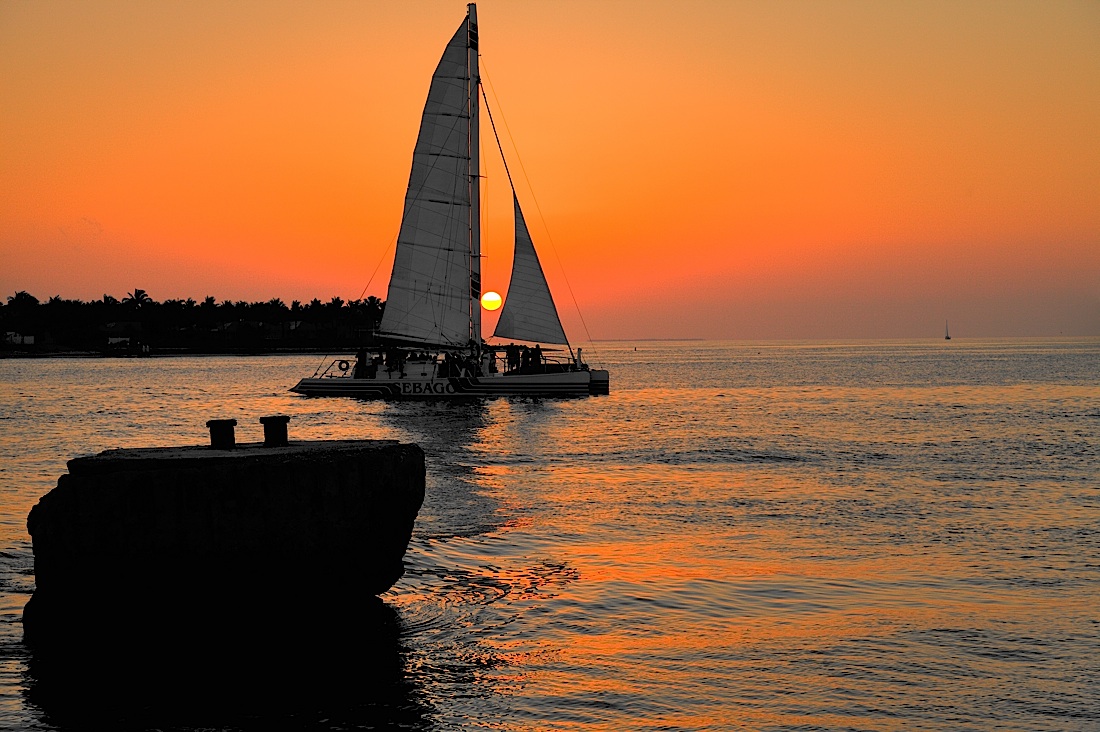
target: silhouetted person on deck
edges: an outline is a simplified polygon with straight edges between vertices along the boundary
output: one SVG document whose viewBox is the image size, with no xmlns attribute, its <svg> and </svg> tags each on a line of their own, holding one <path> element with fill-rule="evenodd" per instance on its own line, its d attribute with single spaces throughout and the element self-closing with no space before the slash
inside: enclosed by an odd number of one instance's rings
<svg viewBox="0 0 1100 732">
<path fill-rule="evenodd" d="M 532 366 L 536 372 L 541 372 L 543 369 L 543 356 L 540 344 L 537 343 L 532 353 Z"/>
<path fill-rule="evenodd" d="M 357 353 L 354 368 L 352 374 L 352 378 L 364 378 L 367 370 L 367 353 L 365 349 L 360 349 Z"/>
</svg>

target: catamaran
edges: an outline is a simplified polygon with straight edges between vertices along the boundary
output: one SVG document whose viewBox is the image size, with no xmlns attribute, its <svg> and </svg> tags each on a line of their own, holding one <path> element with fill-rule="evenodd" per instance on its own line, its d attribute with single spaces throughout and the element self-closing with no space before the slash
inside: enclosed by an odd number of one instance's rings
<svg viewBox="0 0 1100 732">
<path fill-rule="evenodd" d="M 301 379 L 290 391 L 306 395 L 402 399 L 477 396 L 579 396 L 609 393 L 609 371 L 589 367 L 568 341 L 512 184 L 515 230 L 514 255 L 509 287 L 492 337 L 513 342 L 506 345 L 490 345 L 481 337 L 481 252 L 478 33 L 475 4 L 470 4 L 465 18 L 447 45 L 432 77 L 416 143 L 383 316 L 376 345 L 360 349 L 354 358 L 337 358 L 319 368 L 311 377 Z"/>
</svg>

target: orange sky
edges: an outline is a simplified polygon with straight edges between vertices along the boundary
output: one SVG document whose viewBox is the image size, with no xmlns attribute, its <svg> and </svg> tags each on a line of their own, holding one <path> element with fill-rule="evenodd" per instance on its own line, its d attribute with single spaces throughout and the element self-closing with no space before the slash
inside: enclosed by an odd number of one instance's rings
<svg viewBox="0 0 1100 732">
<path fill-rule="evenodd" d="M 483 74 L 516 146 L 507 149 L 530 227 L 572 339 L 675 337 L 738 338 L 938 337 L 948 319 L 956 336 L 1100 335 L 1100 4 L 1093 2 L 834 2 L 630 1 L 521 3 L 487 0 L 478 4 Z M 431 70 L 466 9 L 464 2 L 44 2 L 0 2 L 0 297 L 20 291 L 88 300 L 144 288 L 155 300 L 204 296 L 240 300 L 383 297 L 415 139 Z M 485 289 L 505 290 L 510 265 L 511 205 L 487 124 L 483 127 L 487 182 Z"/>
</svg>

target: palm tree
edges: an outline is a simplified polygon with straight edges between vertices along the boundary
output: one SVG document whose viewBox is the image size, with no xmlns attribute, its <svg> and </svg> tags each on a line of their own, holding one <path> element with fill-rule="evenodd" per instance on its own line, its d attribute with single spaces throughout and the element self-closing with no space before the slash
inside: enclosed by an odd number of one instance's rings
<svg viewBox="0 0 1100 732">
<path fill-rule="evenodd" d="M 122 303 L 130 306 L 136 309 L 153 302 L 145 290 L 136 288 L 135 290 L 122 299 Z"/>
<path fill-rule="evenodd" d="M 12 296 L 8 296 L 7 301 L 8 305 L 23 308 L 36 306 L 39 304 L 39 300 L 25 291 L 19 291 Z"/>
</svg>

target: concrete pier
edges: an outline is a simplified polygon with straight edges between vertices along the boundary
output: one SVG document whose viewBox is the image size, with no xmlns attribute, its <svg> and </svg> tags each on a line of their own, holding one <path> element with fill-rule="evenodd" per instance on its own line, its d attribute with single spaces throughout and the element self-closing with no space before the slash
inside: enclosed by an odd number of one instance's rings
<svg viewBox="0 0 1100 732">
<path fill-rule="evenodd" d="M 27 526 L 33 541 L 36 589 L 24 612 L 25 639 L 30 643 L 106 632 L 155 638 L 184 631 L 234 633 L 291 622 L 322 626 L 338 618 L 352 619 L 403 575 L 403 559 L 424 494 L 424 455 L 419 446 L 388 441 L 291 441 L 283 446 L 233 443 L 231 450 L 221 434 L 213 446 L 113 450 L 69 461 L 67 474 L 31 510 Z M 284 442 L 285 418 L 271 420 L 267 443 Z"/>
</svg>

